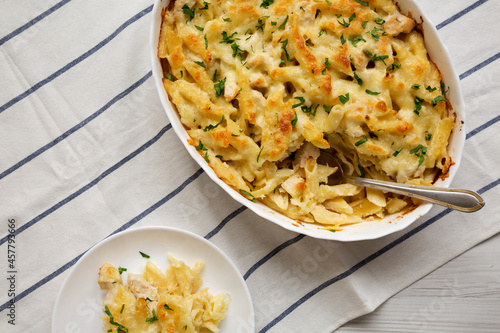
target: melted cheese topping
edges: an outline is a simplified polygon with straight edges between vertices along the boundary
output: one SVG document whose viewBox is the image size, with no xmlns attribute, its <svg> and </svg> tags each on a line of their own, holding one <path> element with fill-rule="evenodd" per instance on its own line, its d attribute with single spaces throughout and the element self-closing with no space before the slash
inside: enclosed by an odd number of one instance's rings
<svg viewBox="0 0 500 333">
<path fill-rule="evenodd" d="M 451 163 L 446 146 L 456 119 L 446 98 L 440 72 L 428 57 L 422 35 L 413 19 L 400 13 L 392 0 L 331 0 L 327 1 L 257 0 L 211 1 L 177 0 L 164 10 L 158 54 L 165 72 L 164 86 L 191 138 L 191 143 L 207 161 L 220 178 L 249 199 L 257 199 L 290 217 L 307 222 L 318 222 L 338 227 L 343 224 L 356 223 L 367 217 L 381 217 L 398 211 L 412 204 L 410 199 L 349 185 L 327 186 L 326 179 L 337 169 L 315 163 L 321 150 L 326 150 L 340 158 L 349 174 L 413 184 L 432 185 L 437 173 L 446 173 Z"/>
<path fill-rule="evenodd" d="M 208 288 L 201 288 L 202 279 L 200 274 L 204 263 L 198 262 L 191 268 L 182 262 L 169 255 L 171 265 L 167 268 L 166 275 L 162 273 L 155 264 L 148 260 L 143 274 L 128 273 L 128 284 L 124 285 L 119 271 L 113 266 L 107 263 L 102 265 L 99 272 L 99 284 L 102 289 L 108 290 L 104 300 L 104 309 L 105 315 L 101 317 L 103 324 L 103 332 L 130 333 L 135 333 L 185 332 L 189 333 L 202 332 L 218 332 L 218 325 L 225 316 L 229 301 L 227 296 L 221 293 L 216 295 L 209 294 Z"/>
</svg>

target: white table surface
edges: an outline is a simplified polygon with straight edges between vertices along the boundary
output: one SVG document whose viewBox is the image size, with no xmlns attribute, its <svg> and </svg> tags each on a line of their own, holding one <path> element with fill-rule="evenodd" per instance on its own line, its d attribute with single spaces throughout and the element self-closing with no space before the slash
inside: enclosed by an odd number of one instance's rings
<svg viewBox="0 0 500 333">
<path fill-rule="evenodd" d="M 500 234 L 497 235 L 476 246 L 395 295 L 370 314 L 358 318 L 337 329 L 336 333 L 353 332 L 464 332 L 500 332 Z"/>
</svg>

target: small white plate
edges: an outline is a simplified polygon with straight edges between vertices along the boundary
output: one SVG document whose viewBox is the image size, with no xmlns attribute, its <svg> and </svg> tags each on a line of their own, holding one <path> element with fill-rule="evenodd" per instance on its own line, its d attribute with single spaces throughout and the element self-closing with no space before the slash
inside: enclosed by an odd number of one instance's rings
<svg viewBox="0 0 500 333">
<path fill-rule="evenodd" d="M 191 267 L 196 261 L 202 260 L 205 264 L 202 274 L 203 282 L 202 287 L 208 287 L 210 292 L 214 294 L 221 292 L 228 293 L 231 299 L 227 311 L 225 319 L 219 324 L 220 332 L 254 332 L 254 313 L 250 294 L 244 280 L 236 267 L 226 255 L 213 244 L 201 237 L 183 230 L 167 227 L 143 227 L 128 230 L 109 237 L 90 249 L 73 267 L 63 283 L 56 300 L 52 320 L 52 333 L 75 332 L 102 332 L 102 322 L 100 318 L 103 314 L 102 306 L 106 291 L 100 290 L 97 280 L 100 266 L 106 262 L 116 266 L 127 268 L 127 272 L 140 273 L 148 259 L 142 257 L 139 251 L 148 254 L 153 262 L 164 272 L 169 265 L 167 256 L 168 252 Z"/>
</svg>

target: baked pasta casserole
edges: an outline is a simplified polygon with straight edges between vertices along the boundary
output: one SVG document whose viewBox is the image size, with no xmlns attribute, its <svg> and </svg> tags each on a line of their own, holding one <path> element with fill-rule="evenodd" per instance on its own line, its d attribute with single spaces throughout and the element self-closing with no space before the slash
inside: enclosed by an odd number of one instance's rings
<svg viewBox="0 0 500 333">
<path fill-rule="evenodd" d="M 120 267 L 117 268 L 107 263 L 103 264 L 100 269 L 98 282 L 102 290 L 107 290 L 103 305 L 104 314 L 101 318 L 103 322 L 103 332 L 130 333 L 158 333 L 162 332 L 175 333 L 173 332 L 200 333 L 219 332 L 218 325 L 225 316 L 230 297 L 222 293 L 215 295 L 210 294 L 207 288 L 200 288 L 202 283 L 201 272 L 204 262 L 198 262 L 191 268 L 181 261 L 169 255 L 170 264 L 165 274 L 152 262 L 148 260 L 142 274 L 128 273 L 128 280 L 125 285 L 120 275 L 128 269 Z"/>
<path fill-rule="evenodd" d="M 383 217 L 418 204 L 405 197 L 348 184 L 329 186 L 326 179 L 338 169 L 316 163 L 321 152 L 329 152 L 341 160 L 347 174 L 410 184 L 431 185 L 437 178 L 446 174 L 452 162 L 447 152 L 448 141 L 455 122 L 455 115 L 446 97 L 446 88 L 439 70 L 428 56 L 420 27 L 411 16 L 402 14 L 392 0 L 199 0 L 174 0 L 163 11 L 158 53 L 164 72 L 163 84 L 190 137 L 190 144 L 194 146 L 221 179 L 250 200 L 259 201 L 291 218 L 306 222 L 324 224 L 327 229 L 339 229 L 344 225 Z"/>
</svg>

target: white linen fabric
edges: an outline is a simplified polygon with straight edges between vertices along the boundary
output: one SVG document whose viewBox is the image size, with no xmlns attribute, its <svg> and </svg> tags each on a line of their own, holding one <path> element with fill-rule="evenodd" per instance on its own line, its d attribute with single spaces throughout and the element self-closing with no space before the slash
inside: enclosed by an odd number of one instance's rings
<svg viewBox="0 0 500 333">
<path fill-rule="evenodd" d="M 475 190 L 485 198 L 486 206 L 477 213 L 465 214 L 438 207 L 403 231 L 377 240 L 349 243 L 319 240 L 290 232 L 260 218 L 236 202 L 213 183 L 187 153 L 172 129 L 159 101 L 151 73 L 148 46 L 152 1 L 82 0 L 15 1 L 3 0 L 0 5 L 0 260 L 3 275 L 0 279 L 0 332 L 47 332 L 51 330 L 51 318 L 56 295 L 68 271 L 89 248 L 117 231 L 141 226 L 164 225 L 185 229 L 207 238 L 231 258 L 246 280 L 253 299 L 257 332 L 331 332 L 347 321 L 372 311 L 391 296 L 470 248 L 500 231 L 498 198 L 500 194 L 500 128 L 498 107 L 500 103 L 500 44 L 498 40 L 500 9 L 498 0 L 416 0 L 436 26 L 451 54 L 460 77 L 465 97 L 467 137 L 461 168 L 451 186 Z M 15 297 L 16 317 L 15 326 L 8 323 L 11 300 L 8 279 L 9 221 L 15 221 Z"/>
</svg>

